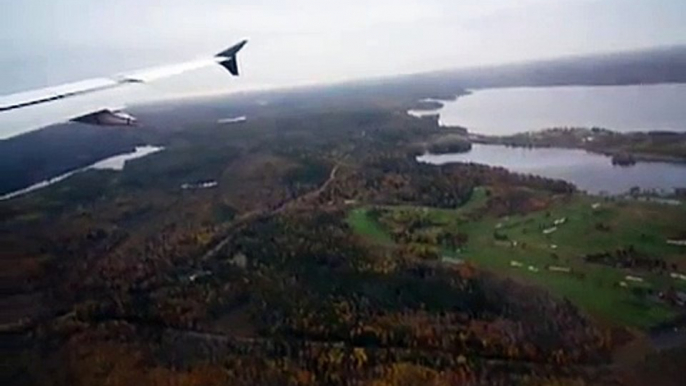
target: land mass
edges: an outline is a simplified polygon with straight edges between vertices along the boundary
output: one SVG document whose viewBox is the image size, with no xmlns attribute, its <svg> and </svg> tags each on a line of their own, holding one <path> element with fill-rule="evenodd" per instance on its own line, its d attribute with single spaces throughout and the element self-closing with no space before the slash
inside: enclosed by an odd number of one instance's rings
<svg viewBox="0 0 686 386">
<path fill-rule="evenodd" d="M 201 98 L 194 101 L 168 102 L 162 105 L 139 106 L 131 109 L 147 130 L 137 131 L 113 130 L 72 124 L 60 125 L 0 142 L 0 171 L 4 177 L 0 182 L 0 195 L 4 194 L 88 165 L 98 160 L 131 150 L 134 146 L 143 144 L 166 145 L 170 133 L 189 126 L 204 127 L 215 125 L 218 120 L 231 117 L 260 115 L 261 111 L 255 101 L 272 104 L 273 111 L 289 113 L 325 105 L 333 100 L 346 100 L 351 104 L 373 106 L 395 106 L 402 104 L 406 110 L 433 110 L 441 107 L 441 100 L 452 100 L 467 93 L 466 88 L 486 88 L 530 86 L 589 85 L 614 85 L 686 82 L 686 46 L 673 46 L 646 50 L 554 59 L 549 60 L 390 77 L 331 85 L 241 94 L 214 98 Z"/>
<path fill-rule="evenodd" d="M 3 267 L 3 292 L 0 298 L 4 359 L 0 377 L 8 385 L 382 385 L 602 385 L 673 384 L 682 380 L 685 356 L 679 329 L 686 313 L 685 206 L 582 195 L 570 183 L 474 164 L 426 165 L 414 158 L 425 146 L 466 147 L 465 129 L 440 127 L 435 118 L 415 118 L 406 113 L 418 100 L 462 93 L 458 84 L 433 80 L 414 83 L 387 82 L 253 94 L 141 107 L 137 114 L 145 124 L 133 131 L 108 131 L 136 142 L 161 144 L 166 150 L 129 162 L 121 172 L 89 170 L 43 190 L 0 203 L 0 262 Z M 85 150 L 76 149 L 53 162 L 65 166 Z M 239 126 L 216 123 L 227 116 L 247 116 Z M 657 340 L 653 329 L 662 328 Z"/>
<path fill-rule="evenodd" d="M 641 161 L 686 162 L 686 133 L 670 132 L 662 131 L 621 133 L 601 128 L 553 128 L 534 132 L 528 132 L 505 136 L 495 136 L 472 134 L 468 136 L 473 142 L 485 144 L 494 144 L 518 147 L 550 147 L 583 149 L 593 152 L 613 156 L 613 162 L 625 165 Z"/>
</svg>

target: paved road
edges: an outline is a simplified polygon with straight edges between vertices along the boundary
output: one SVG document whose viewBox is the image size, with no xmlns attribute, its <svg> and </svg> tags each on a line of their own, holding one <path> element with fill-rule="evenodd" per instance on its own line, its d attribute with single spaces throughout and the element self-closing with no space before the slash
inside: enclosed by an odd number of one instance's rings
<svg viewBox="0 0 686 386">
<path fill-rule="evenodd" d="M 217 255 L 231 240 L 231 234 L 233 230 L 246 223 L 259 218 L 266 218 L 286 211 L 304 203 L 311 199 L 318 197 L 322 192 L 326 190 L 335 179 L 338 171 L 340 167 L 340 163 L 336 163 L 330 172 L 329 177 L 319 188 L 281 204 L 279 207 L 269 210 L 257 210 L 245 213 L 240 216 L 232 222 L 224 232 L 226 235 L 222 240 L 202 256 L 202 260 L 207 260 Z"/>
</svg>

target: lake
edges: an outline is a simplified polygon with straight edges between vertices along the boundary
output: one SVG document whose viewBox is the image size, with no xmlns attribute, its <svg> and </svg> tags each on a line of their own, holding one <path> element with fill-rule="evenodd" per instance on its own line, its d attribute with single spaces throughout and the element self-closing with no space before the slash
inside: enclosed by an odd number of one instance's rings
<svg viewBox="0 0 686 386">
<path fill-rule="evenodd" d="M 603 193 L 616 194 L 624 193 L 636 185 L 645 190 L 651 189 L 669 191 L 677 187 L 686 187 L 686 164 L 678 164 L 659 162 L 640 162 L 630 167 L 613 166 L 610 157 L 575 149 L 543 148 L 534 149 L 507 147 L 499 145 L 490 145 L 474 144 L 471 151 L 464 153 L 435 155 L 429 154 L 418 157 L 418 161 L 437 165 L 458 162 L 469 162 L 504 167 L 515 172 L 538 175 L 546 177 L 565 180 L 574 184 L 580 189 L 595 194 Z"/>
<path fill-rule="evenodd" d="M 123 170 L 127 161 L 144 157 L 150 154 L 163 150 L 162 147 L 151 146 L 137 146 L 133 152 L 118 155 L 97 162 L 87 167 L 86 169 L 108 170 L 115 170 L 119 171 Z"/>
<path fill-rule="evenodd" d="M 165 148 L 152 146 L 137 146 L 133 152 L 122 154 L 104 159 L 86 167 L 71 171 L 50 179 L 42 181 L 22 189 L 0 196 L 0 201 L 6 200 L 21 196 L 50 186 L 67 179 L 75 174 L 89 170 L 114 170 L 119 171 L 123 170 L 127 161 L 143 157 L 162 150 Z"/>
<path fill-rule="evenodd" d="M 461 96 L 455 101 L 442 102 L 445 106 L 438 111 L 426 112 L 410 111 L 412 115 L 440 114 L 440 123 L 445 126 L 463 126 L 473 132 L 481 134 L 502 135 L 562 126 L 575 127 L 589 127 L 596 126 L 624 132 L 657 130 L 686 131 L 686 84 L 663 84 L 657 85 L 607 86 L 575 86 L 528 88 L 483 89 L 472 91 L 470 95 Z"/>
</svg>

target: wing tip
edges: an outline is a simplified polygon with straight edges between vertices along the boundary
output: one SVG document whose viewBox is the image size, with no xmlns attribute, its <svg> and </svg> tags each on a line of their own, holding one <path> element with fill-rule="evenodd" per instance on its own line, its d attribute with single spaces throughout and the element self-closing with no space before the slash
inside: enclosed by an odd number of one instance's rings
<svg viewBox="0 0 686 386">
<path fill-rule="evenodd" d="M 246 38 L 238 43 L 223 51 L 217 54 L 216 57 L 221 57 L 229 59 L 230 58 L 234 56 L 249 42 Z"/>
<path fill-rule="evenodd" d="M 237 53 L 247 44 L 248 40 L 245 39 L 216 55 L 219 64 L 230 72 L 232 75 L 237 76 L 239 75 L 238 62 L 237 57 Z"/>
</svg>

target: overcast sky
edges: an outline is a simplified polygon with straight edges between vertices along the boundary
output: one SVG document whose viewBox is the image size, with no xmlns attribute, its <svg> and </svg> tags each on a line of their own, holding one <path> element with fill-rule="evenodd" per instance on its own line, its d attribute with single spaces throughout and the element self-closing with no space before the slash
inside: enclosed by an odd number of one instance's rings
<svg viewBox="0 0 686 386">
<path fill-rule="evenodd" d="M 251 39 L 241 58 L 242 80 L 232 79 L 219 68 L 210 69 L 158 86 L 162 93 L 192 93 L 339 81 L 350 79 L 580 54 L 686 43 L 686 0 L 255 0 L 0 0 L 0 94 L 126 71 L 216 52 L 243 38 Z"/>
</svg>

